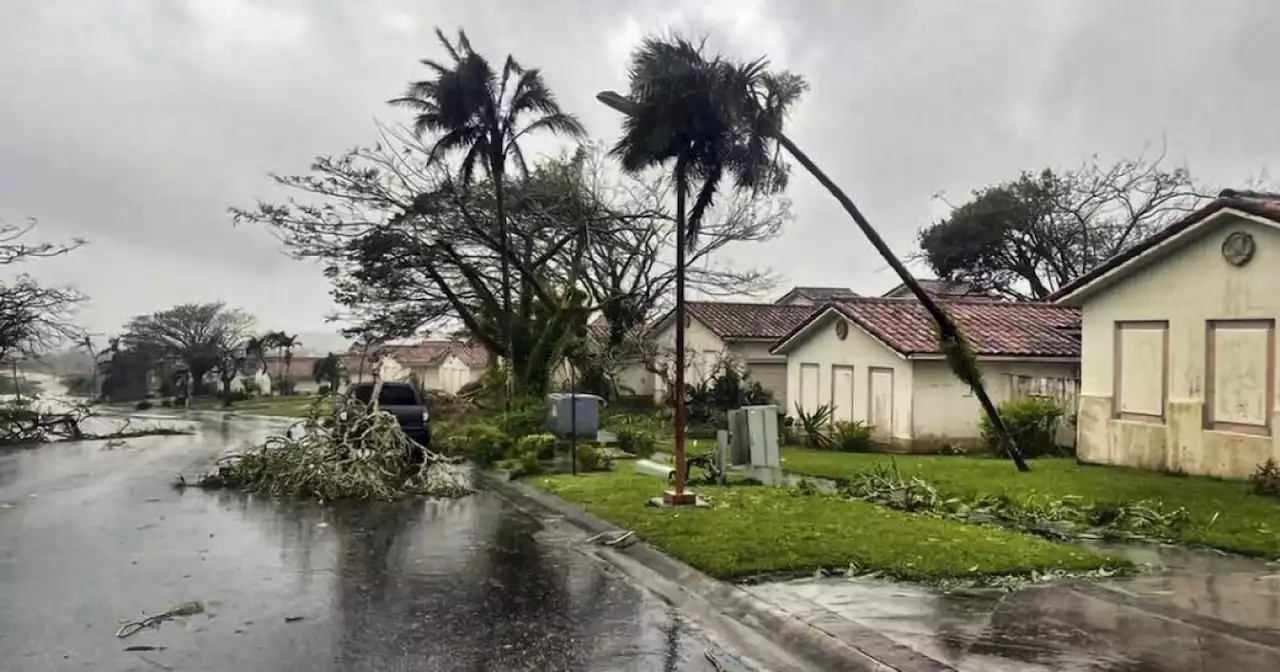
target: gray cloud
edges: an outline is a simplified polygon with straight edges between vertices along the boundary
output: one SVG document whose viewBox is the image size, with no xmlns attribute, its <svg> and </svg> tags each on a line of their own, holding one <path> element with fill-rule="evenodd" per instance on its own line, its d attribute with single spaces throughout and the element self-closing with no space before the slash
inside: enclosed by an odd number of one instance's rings
<svg viewBox="0 0 1280 672">
<path fill-rule="evenodd" d="M 1280 6 L 1256 2 L 913 2 L 646 1 L 622 4 L 567 0 L 534 3 L 262 0 L 99 2 L 45 0 L 6 3 L 0 23 L 0 76 L 7 104 L 0 108 L 0 218 L 39 217 L 44 237 L 85 236 L 90 248 L 33 269 L 51 280 L 75 283 L 95 298 L 83 316 L 95 330 L 112 330 L 125 318 L 182 301 L 223 298 L 285 328 L 318 329 L 331 306 L 319 270 L 285 259 L 266 232 L 231 228 L 225 208 L 277 196 L 265 173 L 302 170 L 317 153 L 336 152 L 374 137 L 374 120 L 399 121 L 401 113 L 382 104 L 422 71 L 415 59 L 440 55 L 431 30 L 465 26 L 478 49 L 497 57 L 509 52 L 544 71 L 567 108 L 580 114 L 594 137 L 612 140 L 618 119 L 591 98 L 601 88 L 624 88 L 626 54 L 642 34 L 669 28 L 712 35 L 715 46 L 743 56 L 769 55 L 776 64 L 806 74 L 813 88 L 793 117 L 789 133 L 851 192 L 900 253 L 911 250 L 916 229 L 944 210 L 931 196 L 942 190 L 954 200 L 985 184 L 1047 165 L 1072 165 L 1094 152 L 1113 158 L 1167 141 L 1170 159 L 1223 186 L 1240 183 L 1280 160 L 1280 129 L 1271 118 L 1280 105 L 1280 76 L 1270 64 L 1269 37 L 1280 32 Z M 736 262 L 772 266 L 799 284 L 842 284 L 870 293 L 894 284 L 873 252 L 830 198 L 800 174 L 790 190 L 798 220 L 781 242 L 733 251 Z M 554 143 L 542 140 L 534 150 L 553 151 Z"/>
</svg>

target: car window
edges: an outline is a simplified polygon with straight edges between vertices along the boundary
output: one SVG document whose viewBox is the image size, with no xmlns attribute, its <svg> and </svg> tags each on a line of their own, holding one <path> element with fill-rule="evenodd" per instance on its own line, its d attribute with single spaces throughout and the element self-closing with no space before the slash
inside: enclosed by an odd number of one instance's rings
<svg viewBox="0 0 1280 672">
<path fill-rule="evenodd" d="M 413 406 L 419 403 L 413 388 L 406 385 L 401 385 L 389 386 L 383 386 L 379 396 L 379 404 L 387 406 Z"/>
</svg>

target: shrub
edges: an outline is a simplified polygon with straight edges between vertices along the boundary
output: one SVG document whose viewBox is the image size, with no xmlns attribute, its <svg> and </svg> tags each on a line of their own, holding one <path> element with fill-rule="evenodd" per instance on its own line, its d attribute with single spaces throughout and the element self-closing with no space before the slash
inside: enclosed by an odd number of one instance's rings
<svg viewBox="0 0 1280 672">
<path fill-rule="evenodd" d="M 278 393 L 282 396 L 293 396 L 296 392 L 296 381 L 289 379 L 283 379 L 278 382 L 277 389 Z"/>
<path fill-rule="evenodd" d="M 261 387 L 257 379 L 253 377 L 240 377 L 240 383 L 241 389 L 247 394 L 251 396 L 258 396 L 261 392 Z"/>
<path fill-rule="evenodd" d="M 455 435 L 457 440 L 463 442 L 466 452 L 478 463 L 486 466 L 506 457 L 512 452 L 513 442 L 510 436 L 500 428 L 488 423 L 483 422 L 470 425 L 463 429 Z"/>
<path fill-rule="evenodd" d="M 154 407 L 151 401 L 144 400 L 137 402 L 134 406 L 136 410 L 143 411 L 149 410 Z"/>
<path fill-rule="evenodd" d="M 327 384 L 320 384 L 316 392 L 321 395 L 325 395 L 331 393 L 331 385 Z"/>
<path fill-rule="evenodd" d="M 653 455 L 656 449 L 657 441 L 651 433 L 638 429 L 626 428 L 616 432 L 619 449 L 641 458 L 647 458 Z"/>
<path fill-rule="evenodd" d="M 554 457 L 557 440 L 556 435 L 549 433 L 540 433 L 521 436 L 516 442 L 516 453 L 520 456 L 531 454 L 537 459 L 548 459 Z"/>
<path fill-rule="evenodd" d="M 171 399 L 165 398 L 167 399 L 162 399 L 160 403 L 163 408 L 171 408 L 175 405 Z"/>
<path fill-rule="evenodd" d="M 1043 397 L 1025 396 L 1004 401 L 999 405 L 998 412 L 1023 456 L 1027 458 L 1063 455 L 1067 452 L 1057 445 L 1055 438 L 1058 423 L 1065 413 L 1062 407 L 1056 400 Z M 1005 449 L 985 413 L 981 419 L 981 437 L 985 447 L 995 454 L 1007 457 Z"/>
<path fill-rule="evenodd" d="M 611 471 L 613 459 L 597 444 L 589 443 L 577 446 L 577 455 L 578 469 L 583 472 L 604 471 Z"/>
<path fill-rule="evenodd" d="M 521 398 L 513 401 L 510 410 L 499 414 L 496 419 L 501 429 L 509 435 L 515 437 L 541 433 L 546 430 L 547 407 L 545 403 L 535 398 Z"/>
<path fill-rule="evenodd" d="M 830 433 L 831 441 L 831 447 L 841 452 L 870 452 L 874 446 L 871 437 L 873 427 L 861 421 L 837 421 L 832 425 Z"/>
<path fill-rule="evenodd" d="M 1253 494 L 1275 497 L 1280 497 L 1280 463 L 1269 457 L 1265 462 L 1259 464 L 1250 479 Z"/>
</svg>

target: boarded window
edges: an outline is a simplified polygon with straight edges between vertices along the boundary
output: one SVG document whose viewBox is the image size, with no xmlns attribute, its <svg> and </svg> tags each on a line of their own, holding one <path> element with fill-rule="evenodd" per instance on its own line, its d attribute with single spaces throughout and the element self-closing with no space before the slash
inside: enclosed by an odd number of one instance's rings
<svg viewBox="0 0 1280 672">
<path fill-rule="evenodd" d="M 1274 408 L 1275 352 L 1274 320 L 1214 320 L 1207 323 L 1206 340 L 1206 399 L 1204 416 L 1206 428 L 1264 435 L 1270 434 L 1271 417 Z"/>
<path fill-rule="evenodd" d="M 800 407 L 807 413 L 814 413 L 819 405 L 819 365 L 805 363 L 800 366 Z"/>
<path fill-rule="evenodd" d="M 1167 391 L 1167 377 L 1168 323 L 1163 321 L 1146 321 L 1142 322 L 1116 322 L 1114 365 L 1114 382 L 1113 403 L 1116 417 L 1135 420 L 1163 421 Z"/>
</svg>

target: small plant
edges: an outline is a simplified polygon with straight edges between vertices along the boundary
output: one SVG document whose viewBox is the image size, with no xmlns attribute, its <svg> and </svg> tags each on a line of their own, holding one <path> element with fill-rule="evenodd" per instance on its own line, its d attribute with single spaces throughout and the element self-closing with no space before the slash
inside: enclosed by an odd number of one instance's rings
<svg viewBox="0 0 1280 672">
<path fill-rule="evenodd" d="M 547 424 L 547 410 L 545 402 L 532 398 L 514 400 L 509 411 L 500 414 L 497 418 L 500 428 L 510 436 L 517 437 L 544 432 Z"/>
<path fill-rule="evenodd" d="M 1255 472 L 1250 478 L 1253 494 L 1272 497 L 1280 497 L 1280 465 L 1274 458 L 1270 458 L 1256 466 Z"/>
<path fill-rule="evenodd" d="M 820 405 L 812 412 L 806 412 L 797 401 L 796 406 L 797 417 L 796 424 L 800 427 L 799 438 L 804 447 L 817 448 L 828 448 L 831 444 L 831 437 L 828 431 L 832 415 L 832 407 L 828 405 Z"/>
<path fill-rule="evenodd" d="M 533 455 L 535 459 L 549 459 L 554 457 L 557 439 L 553 433 L 540 433 L 522 436 L 516 442 L 516 452 L 518 456 Z"/>
<path fill-rule="evenodd" d="M 585 472 L 608 471 L 612 468 L 612 458 L 597 444 L 588 443 L 577 446 L 577 452 L 578 470 Z"/>
<path fill-rule="evenodd" d="M 1024 396 L 1004 401 L 999 405 L 998 412 L 1023 456 L 1027 458 L 1064 455 L 1067 451 L 1057 445 L 1055 436 L 1059 421 L 1064 417 L 1064 410 L 1057 401 L 1046 397 Z M 981 417 L 981 438 L 987 449 L 1003 457 L 1008 457 L 1004 446 L 987 416 Z"/>
<path fill-rule="evenodd" d="M 510 436 L 500 428 L 488 423 L 482 422 L 470 425 L 460 432 L 460 440 L 466 444 L 466 452 L 478 463 L 486 466 L 506 457 L 512 452 L 513 442 Z"/>
<path fill-rule="evenodd" d="M 874 445 L 871 439 L 873 427 L 862 421 L 837 421 L 832 425 L 830 433 L 831 447 L 842 452 L 872 452 Z"/>
<path fill-rule="evenodd" d="M 317 394 L 324 395 L 330 394 L 332 390 L 329 384 L 320 384 L 317 390 Z"/>
<path fill-rule="evenodd" d="M 144 411 L 152 409 L 154 404 L 150 401 L 144 400 L 136 403 L 135 406 L 135 410 Z"/>
<path fill-rule="evenodd" d="M 623 429 L 616 432 L 619 448 L 640 458 L 648 458 L 655 452 L 657 443 L 652 434 L 638 429 Z"/>
</svg>

